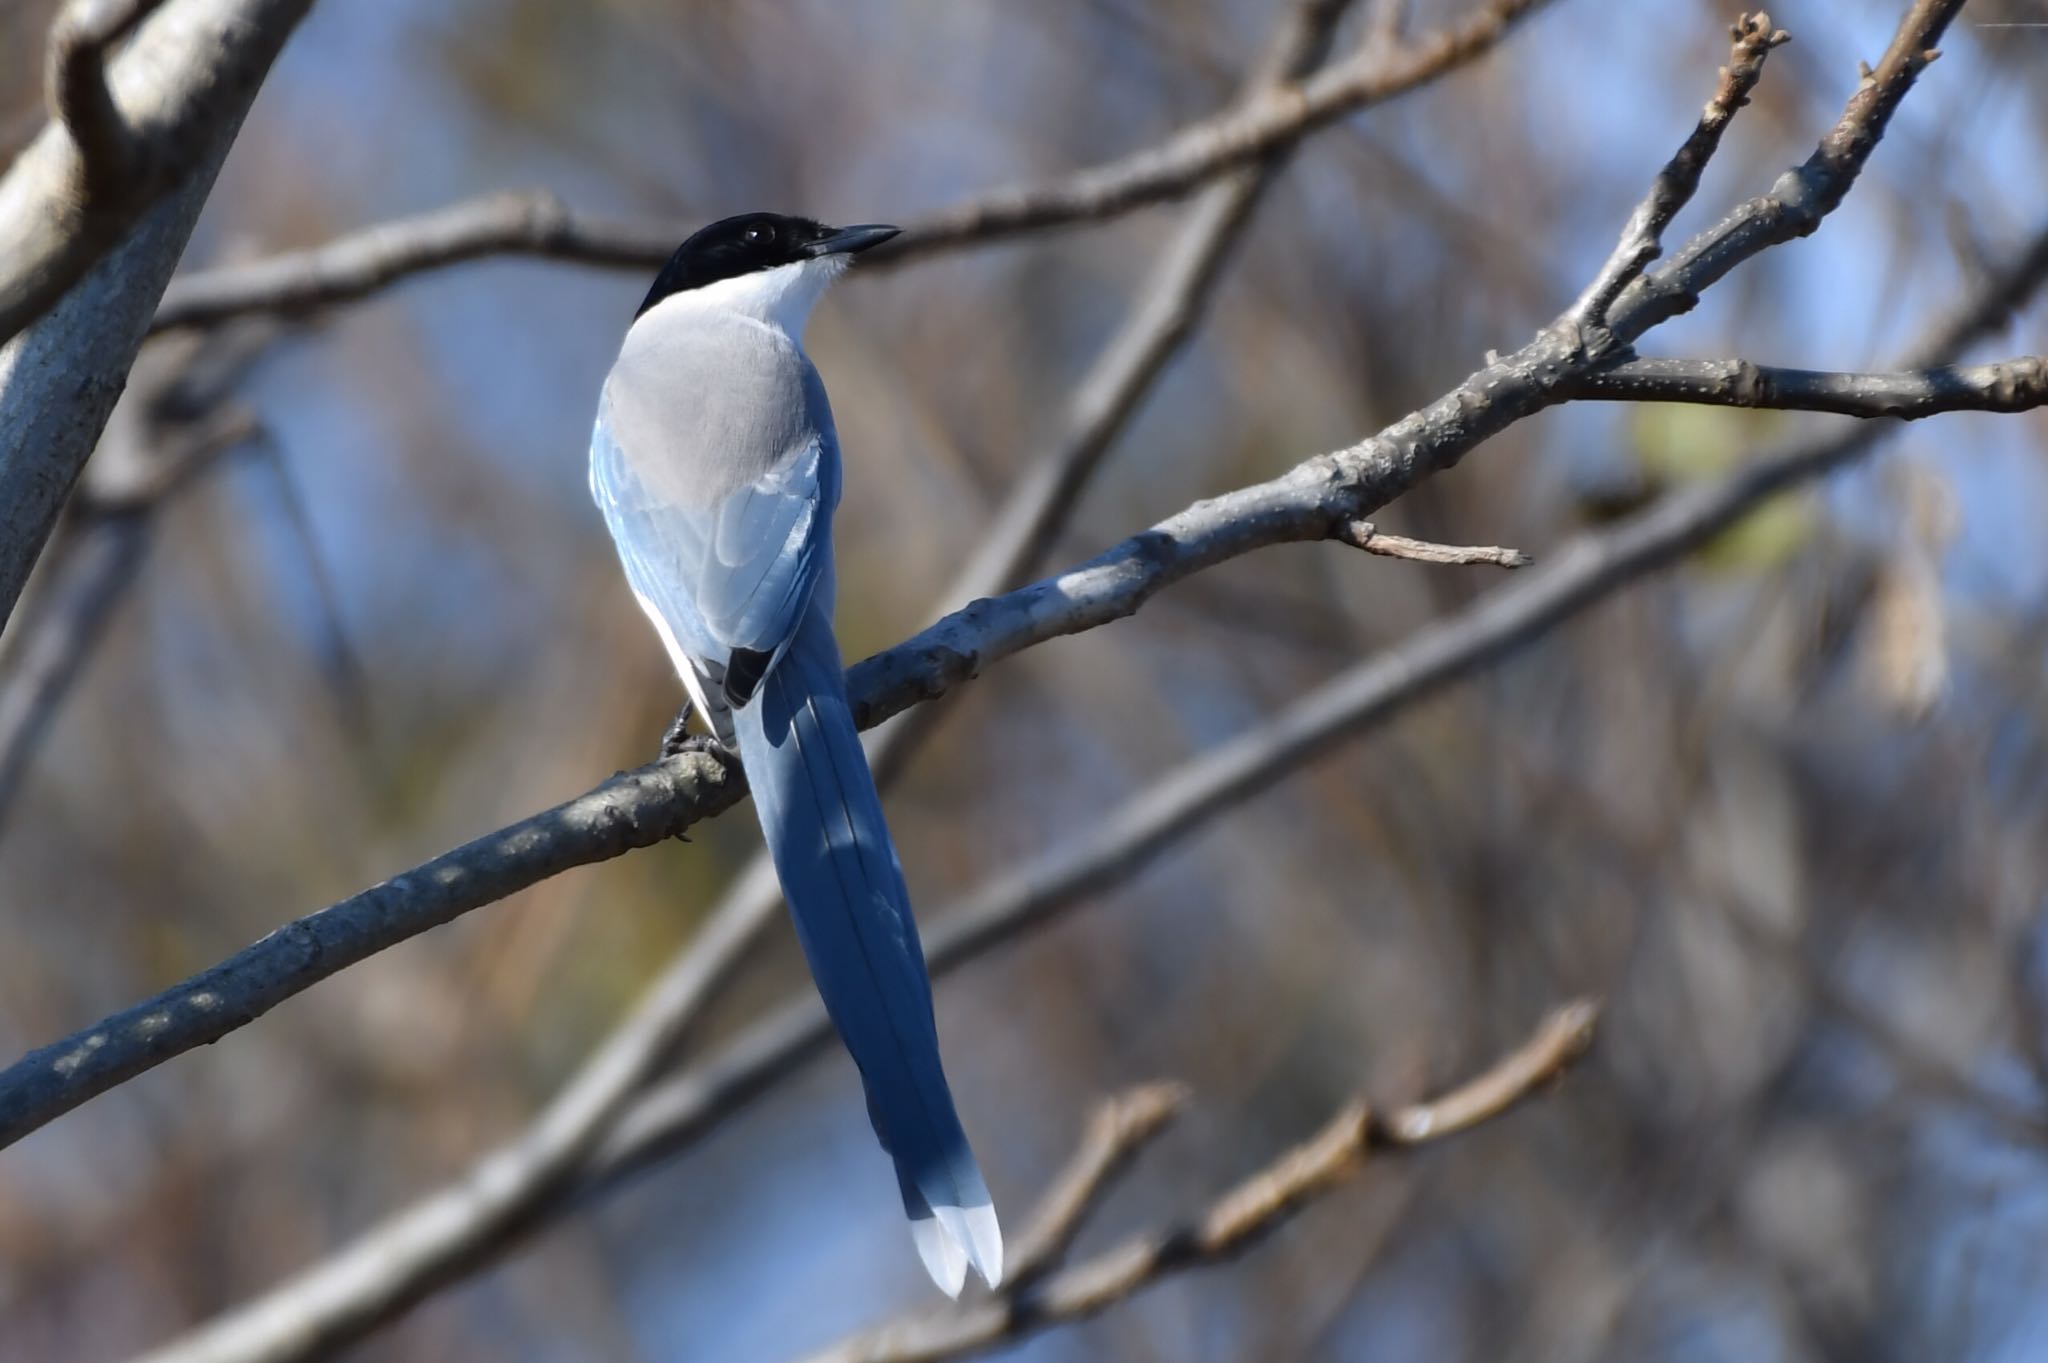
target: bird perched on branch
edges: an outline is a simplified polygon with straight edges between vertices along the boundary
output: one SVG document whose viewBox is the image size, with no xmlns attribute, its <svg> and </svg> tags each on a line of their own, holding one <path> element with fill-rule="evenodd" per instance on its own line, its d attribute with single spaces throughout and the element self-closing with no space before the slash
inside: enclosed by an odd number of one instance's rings
<svg viewBox="0 0 2048 1363">
<path fill-rule="evenodd" d="M 929 979 L 899 864 L 851 713 L 833 629 L 832 517 L 841 489 L 841 455 L 824 386 L 799 341 L 813 305 L 858 253 L 896 236 L 892 226 L 826 227 L 806 219 L 758 212 L 713 223 L 684 241 L 652 283 L 604 385 L 590 450 L 590 481 L 634 593 L 669 653 L 696 710 L 722 742 L 737 746 L 769 850 L 819 992 L 863 1079 L 872 1124 L 894 1163 L 918 1254 L 938 1286 L 957 1296 L 969 1265 L 992 1287 L 1002 1275 L 999 1224 L 942 1072 Z"/>
</svg>

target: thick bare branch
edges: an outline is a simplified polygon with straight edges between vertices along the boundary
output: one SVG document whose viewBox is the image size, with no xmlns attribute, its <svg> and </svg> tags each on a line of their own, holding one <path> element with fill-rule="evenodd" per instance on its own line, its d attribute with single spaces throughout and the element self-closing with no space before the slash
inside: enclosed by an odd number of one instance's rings
<svg viewBox="0 0 2048 1363">
<path fill-rule="evenodd" d="M 125 382 L 159 299 L 257 86 L 309 0 L 174 0 L 150 15 L 106 70 L 116 108 L 149 171 L 112 199 L 84 195 L 80 153 L 68 133 L 48 127 L 0 179 L 0 339 L 0 404 L 0 627 L 4 627 Z"/>
<path fill-rule="evenodd" d="M 868 727 L 974 677 L 983 666 L 1029 647 L 1130 616 L 1161 589 L 1205 569 L 1271 544 L 1328 539 L 1509 426 L 1561 400 L 1563 387 L 1598 364 L 1580 328 L 1556 325 L 1508 357 L 1496 358 L 1435 402 L 1356 445 L 1313 458 L 1273 480 L 1194 504 L 1072 570 L 995 598 L 977 601 L 849 672 L 857 722 Z M 694 752 L 616 777 L 591 792 L 442 856 L 398 878 L 285 927 L 224 963 L 83 1033 L 32 1053 L 0 1074 L 0 1144 L 13 1139 L 170 1056 L 217 1039 L 286 998 L 365 956 L 551 875 L 672 836 L 738 800 L 739 774 L 713 756 Z M 1661 275 L 1718 279 L 1738 260 L 1778 241 L 1740 213 L 1698 237 Z M 1873 118 L 1866 84 L 1849 102 L 1860 127 Z M 1928 3 L 1908 14 L 1907 35 L 1925 28 Z M 1635 326 L 1655 310 L 1645 303 L 1613 327 Z M 1717 246 L 1723 235 L 1741 238 L 1741 249 Z"/>
<path fill-rule="evenodd" d="M 1313 1200 L 1352 1179 L 1372 1154 L 1437 1141 L 1499 1116 L 1565 1071 L 1592 1044 L 1597 1008 L 1582 999 L 1549 1016 L 1526 1043 L 1490 1071 L 1432 1102 L 1397 1111 L 1381 1121 L 1363 1098 L 1346 1105 L 1320 1131 L 1179 1224 L 1140 1235 L 1022 1291 L 1007 1292 L 969 1306 L 909 1317 L 858 1335 L 808 1357 L 804 1363 L 931 1363 L 976 1356 L 1036 1333 L 1098 1314 L 1168 1276 L 1233 1258 L 1249 1249 Z"/>
<path fill-rule="evenodd" d="M 1694 195 L 1706 165 L 1718 149 L 1722 135 L 1757 84 L 1770 51 L 1789 40 L 1789 33 L 1773 28 L 1767 13 L 1740 16 L 1732 28 L 1733 44 L 1729 64 L 1720 71 L 1719 84 L 1705 106 L 1693 132 L 1654 180 L 1649 192 L 1632 213 L 1613 252 L 1565 315 L 1576 324 L 1587 327 L 1603 322 L 1611 303 L 1659 254 L 1663 232 Z"/>
<path fill-rule="evenodd" d="M 167 4 L 129 0 L 86 0 L 63 11 L 52 34 L 51 98 L 59 117 L 17 158 L 0 184 L 0 343 L 17 334 L 75 284 L 167 191 L 216 158 L 237 129 L 260 82 L 311 0 L 175 0 Z M 133 44 L 110 63 L 102 61 L 108 45 L 140 21 Z"/>
<path fill-rule="evenodd" d="M 1514 23 L 1546 0 L 1488 0 L 1462 22 L 1390 53 L 1374 45 L 1296 85 L 1260 93 L 1149 148 L 1049 183 L 998 189 L 910 223 L 900 239 L 870 256 L 873 264 L 989 242 L 1020 233 L 1103 219 L 1186 193 L 1211 179 L 1274 152 L 1335 121 L 1432 81 L 1490 51 Z M 362 230 L 316 248 L 190 274 L 172 284 L 155 324 L 158 329 L 208 324 L 246 312 L 298 313 L 362 297 L 415 273 L 489 255 L 513 253 L 647 269 L 657 268 L 693 225 L 681 222 L 621 223 L 570 213 L 548 194 L 494 195 Z"/>
<path fill-rule="evenodd" d="M 2009 413 L 2035 409 L 2048 402 L 2048 363 L 2038 356 L 2025 356 L 2002 362 L 1969 366 L 1942 366 L 1903 372 L 1830 372 L 1757 365 L 1744 360 L 1682 360 L 1640 359 L 1607 366 L 1565 386 L 1570 399 L 1681 403 L 1822 412 L 1867 418 L 1918 419 L 1958 411 Z"/>
<path fill-rule="evenodd" d="M 691 753 L 614 777 L 590 792 L 473 841 L 318 913 L 285 925 L 227 960 L 61 1043 L 32 1053 L 0 1079 L 0 1141 L 10 1142 L 85 1099 L 191 1048 L 219 1039 L 304 988 L 393 944 L 575 865 L 604 859 L 677 835 L 698 819 L 737 802 L 743 790 L 739 777 L 714 755 Z"/>
</svg>

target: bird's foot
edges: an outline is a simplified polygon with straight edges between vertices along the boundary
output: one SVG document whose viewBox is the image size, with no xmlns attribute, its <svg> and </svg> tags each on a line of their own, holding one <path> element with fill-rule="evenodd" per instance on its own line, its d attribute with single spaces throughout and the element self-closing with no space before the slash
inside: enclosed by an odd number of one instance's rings
<svg viewBox="0 0 2048 1363">
<path fill-rule="evenodd" d="M 666 731 L 661 741 L 659 755 L 663 758 L 673 757 L 688 751 L 701 750 L 696 744 L 706 736 L 690 734 L 688 725 L 693 712 L 693 705 L 686 701 Z"/>
</svg>

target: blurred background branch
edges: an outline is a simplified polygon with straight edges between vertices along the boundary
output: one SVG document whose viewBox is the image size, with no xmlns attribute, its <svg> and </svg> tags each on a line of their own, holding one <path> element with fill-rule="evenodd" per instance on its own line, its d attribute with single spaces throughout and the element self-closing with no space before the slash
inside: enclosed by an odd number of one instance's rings
<svg viewBox="0 0 2048 1363">
<path fill-rule="evenodd" d="M 266 338 L 257 329 L 218 332 L 215 343 L 154 352 L 129 379 L 131 398 L 82 478 L 43 560 L 41 583 L 13 627 L 0 640 L 0 835 L 4 835 L 8 809 L 58 708 L 144 563 L 154 511 L 229 453 L 260 435 L 253 412 L 228 402 L 226 392 Z"/>
<path fill-rule="evenodd" d="M 998 1290 L 988 1301 L 889 1323 L 806 1358 L 806 1363 L 934 1363 L 986 1353 L 1016 1339 L 1105 1311 L 1168 1275 L 1232 1258 L 1255 1245 L 1310 1201 L 1355 1176 L 1371 1154 L 1429 1144 L 1496 1118 L 1559 1075 L 1592 1044 L 1596 1008 L 1583 1000 L 1553 1012 L 1521 1047 L 1486 1073 L 1428 1103 L 1404 1106 L 1380 1120 L 1366 1099 L 1353 1099 L 1312 1136 L 1201 1209 L 1167 1228 L 1140 1235 L 1027 1288 Z"/>
<path fill-rule="evenodd" d="M 1088 1118 L 1081 1141 L 1068 1162 L 1047 1187 L 1015 1243 L 1002 1285 L 1006 1293 L 1015 1297 L 1059 1265 L 1093 1212 L 1146 1148 L 1163 1133 L 1186 1106 L 1191 1095 L 1184 1084 L 1157 1082 L 1136 1087 L 1099 1103 Z"/>
<path fill-rule="evenodd" d="M 1487 53 L 1516 21 L 1548 0 L 1485 0 L 1461 21 L 1406 47 L 1367 42 L 1350 58 L 1297 85 L 1262 81 L 1237 105 L 1128 156 L 1046 183 L 980 193 L 948 209 L 906 223 L 899 241 L 874 254 L 875 263 L 908 260 L 929 252 L 973 246 L 1025 232 L 1098 221 L 1186 193 L 1245 164 L 1272 155 L 1333 121 L 1429 83 Z M 683 218 L 659 223 L 616 223 L 574 213 L 549 193 L 492 196 L 369 228 L 316 248 L 181 277 L 168 291 L 153 326 L 158 330 L 204 325 L 249 312 L 299 313 L 361 298 L 415 273 L 506 252 L 653 271 L 695 225 Z"/>
</svg>

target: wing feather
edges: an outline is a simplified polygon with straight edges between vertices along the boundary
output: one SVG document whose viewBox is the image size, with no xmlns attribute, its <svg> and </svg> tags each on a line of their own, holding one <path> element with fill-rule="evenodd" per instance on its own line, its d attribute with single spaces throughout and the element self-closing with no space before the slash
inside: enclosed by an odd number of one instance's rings
<svg viewBox="0 0 2048 1363">
<path fill-rule="evenodd" d="M 839 457 L 829 420 L 753 481 L 704 506 L 670 501 L 638 472 L 647 456 L 629 457 L 602 414 L 592 435 L 590 483 L 634 590 L 658 611 L 683 650 L 721 670 L 737 649 L 779 656 L 821 582 L 830 581 L 830 522 L 839 491 Z"/>
</svg>

